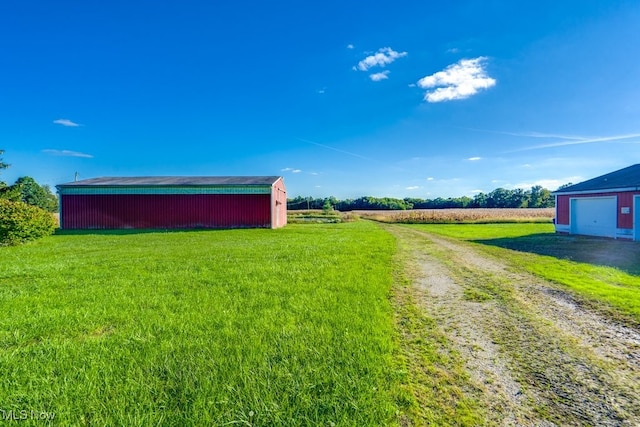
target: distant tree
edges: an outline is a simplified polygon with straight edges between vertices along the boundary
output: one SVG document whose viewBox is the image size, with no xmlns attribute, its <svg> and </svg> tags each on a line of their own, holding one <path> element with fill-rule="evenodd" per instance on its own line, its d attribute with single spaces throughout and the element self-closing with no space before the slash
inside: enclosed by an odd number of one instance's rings
<svg viewBox="0 0 640 427">
<path fill-rule="evenodd" d="M 10 165 L 6 163 L 3 162 L 3 158 L 1 157 L 4 153 L 4 150 L 0 150 L 0 170 L 3 169 L 7 169 Z"/>
<path fill-rule="evenodd" d="M 530 198 L 529 207 L 536 208 L 540 208 L 549 207 L 553 206 L 554 201 L 550 191 L 538 185 L 531 188 L 530 194 Z"/>
<path fill-rule="evenodd" d="M 329 199 L 325 199 L 323 206 L 323 211 L 326 213 L 328 213 L 334 210 L 333 205 L 332 205 L 330 200 Z"/>
<path fill-rule="evenodd" d="M 474 208 L 486 208 L 487 202 L 487 195 L 482 192 L 478 192 L 474 197 L 472 201 L 470 206 Z"/>
<path fill-rule="evenodd" d="M 297 197 L 293 199 L 288 199 L 287 205 L 290 210 L 308 209 L 325 209 L 327 203 L 340 211 L 363 210 L 392 210 L 425 209 L 474 208 L 542 208 L 554 206 L 555 200 L 550 191 L 540 186 L 534 186 L 530 190 L 498 188 L 487 194 L 482 192 L 478 193 L 472 198 L 464 196 L 452 198 L 446 198 L 438 197 L 434 199 L 409 198 L 399 199 L 387 197 L 381 198 L 368 196 L 355 199 L 339 200 L 333 196 L 328 198 Z"/>
<path fill-rule="evenodd" d="M 515 208 L 524 208 L 528 207 L 530 196 L 529 192 L 519 188 L 518 189 L 512 190 L 511 193 L 508 207 Z"/>
<path fill-rule="evenodd" d="M 46 185 L 42 185 L 42 188 L 45 193 L 47 201 L 44 209 L 50 212 L 58 212 L 59 205 L 58 198 L 52 191 L 50 185 L 44 184 Z"/>
<path fill-rule="evenodd" d="M 572 183 L 570 182 L 565 184 L 564 184 L 558 187 L 556 191 L 560 191 L 561 190 L 569 187 L 575 184 Z"/>
<path fill-rule="evenodd" d="M 29 205 L 36 206 L 47 211 L 53 212 L 57 211 L 58 205 L 57 197 L 52 193 L 49 186 L 40 186 L 32 177 L 27 176 L 18 178 L 13 186 L 20 194 L 20 201 L 21 201 Z"/>
</svg>

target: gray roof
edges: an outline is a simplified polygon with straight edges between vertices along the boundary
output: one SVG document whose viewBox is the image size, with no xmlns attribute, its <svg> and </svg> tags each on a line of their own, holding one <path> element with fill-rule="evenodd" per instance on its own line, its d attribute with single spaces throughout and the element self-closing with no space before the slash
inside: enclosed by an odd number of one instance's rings
<svg viewBox="0 0 640 427">
<path fill-rule="evenodd" d="M 196 186 L 221 186 L 271 185 L 281 177 L 277 176 L 202 176 L 198 177 L 178 176 L 151 176 L 147 177 L 102 177 L 82 180 L 58 185 L 57 187 L 101 186 Z"/>
<path fill-rule="evenodd" d="M 556 191 L 557 194 L 566 193 L 585 192 L 586 191 L 593 192 L 601 190 L 635 190 L 640 189 L 640 164 L 636 164 L 577 184 Z"/>
</svg>

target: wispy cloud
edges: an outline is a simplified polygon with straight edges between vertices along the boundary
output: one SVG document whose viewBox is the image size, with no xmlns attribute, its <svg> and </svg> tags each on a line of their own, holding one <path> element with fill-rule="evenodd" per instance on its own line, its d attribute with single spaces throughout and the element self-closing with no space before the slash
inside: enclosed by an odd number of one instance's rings
<svg viewBox="0 0 640 427">
<path fill-rule="evenodd" d="M 433 177 L 429 177 L 428 176 L 427 181 L 432 181 L 435 179 Z"/>
<path fill-rule="evenodd" d="M 345 47 L 348 49 L 354 49 L 354 45 L 353 44 L 349 44 Z"/>
<path fill-rule="evenodd" d="M 493 131 L 489 131 L 489 132 L 507 135 L 524 137 L 539 138 L 550 138 L 570 140 L 580 140 L 587 138 L 575 135 L 571 135 L 553 134 L 537 132 L 515 132 Z"/>
<path fill-rule="evenodd" d="M 480 57 L 472 59 L 463 59 L 434 74 L 424 77 L 417 82 L 418 86 L 423 89 L 428 89 L 423 99 L 428 102 L 433 103 L 467 98 L 478 93 L 481 89 L 488 89 L 496 84 L 496 80 L 488 76 L 484 67 L 487 57 Z M 429 90 L 435 88 L 435 90 Z"/>
<path fill-rule="evenodd" d="M 372 81 L 379 81 L 383 80 L 388 79 L 388 74 L 391 72 L 387 70 L 381 72 L 372 74 L 369 76 Z"/>
<path fill-rule="evenodd" d="M 53 121 L 54 124 L 58 124 L 67 127 L 77 127 L 81 126 L 81 125 L 70 120 L 66 119 L 57 119 Z"/>
<path fill-rule="evenodd" d="M 409 186 L 404 188 L 407 190 L 416 190 L 421 188 L 418 186 Z"/>
<path fill-rule="evenodd" d="M 627 141 L 634 138 L 640 138 L 640 133 L 634 133 L 636 134 L 617 135 L 601 137 L 581 138 L 582 137 L 556 135 L 552 136 L 544 136 L 548 138 L 553 138 L 562 139 L 564 140 L 552 143 L 536 145 L 510 151 L 511 152 L 516 152 L 540 149 L 576 145 L 595 143 L 604 143 L 608 142 L 619 143 L 629 143 L 640 144 L 640 141 Z M 532 135 L 515 135 L 518 136 L 530 136 Z M 532 136 L 535 137 L 541 137 L 539 136 Z"/>
<path fill-rule="evenodd" d="M 285 168 L 281 169 L 281 172 L 300 173 L 303 172 L 301 171 L 303 170 L 299 169 L 287 167 L 288 168 Z"/>
<path fill-rule="evenodd" d="M 56 156 L 78 157 L 85 158 L 93 158 L 94 156 L 90 154 L 74 151 L 68 150 L 46 149 L 45 149 L 41 152 L 48 154 Z"/>
<path fill-rule="evenodd" d="M 376 160 L 361 155 L 340 149 L 324 144 L 323 144 L 306 139 L 301 138 L 297 138 L 299 141 L 318 146 L 338 152 L 369 161 L 374 161 Z"/>
<path fill-rule="evenodd" d="M 471 157 L 466 159 L 466 160 L 471 161 L 478 161 L 482 159 L 483 158 L 479 157 L 475 156 L 477 157 Z"/>
<path fill-rule="evenodd" d="M 364 59 L 359 62 L 356 68 L 361 71 L 366 71 L 374 67 L 379 66 L 383 67 L 408 54 L 407 52 L 398 52 L 389 47 L 385 47 L 378 50 L 375 54 L 368 56 Z"/>
</svg>

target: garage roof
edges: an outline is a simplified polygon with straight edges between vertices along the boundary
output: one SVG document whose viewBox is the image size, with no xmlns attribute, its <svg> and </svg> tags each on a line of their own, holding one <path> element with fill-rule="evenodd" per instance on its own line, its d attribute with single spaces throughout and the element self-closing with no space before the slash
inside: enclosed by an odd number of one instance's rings
<svg viewBox="0 0 640 427">
<path fill-rule="evenodd" d="M 58 188 L 71 187 L 102 186 L 114 187 L 129 186 L 211 186 L 262 185 L 271 185 L 281 177 L 277 176 L 202 176 L 198 177 L 178 176 L 150 176 L 146 177 L 102 177 L 83 180 L 57 185 Z"/>
<path fill-rule="evenodd" d="M 556 191 L 555 194 L 606 191 L 632 191 L 640 189 L 640 164 L 636 164 L 626 168 L 615 171 Z"/>
</svg>

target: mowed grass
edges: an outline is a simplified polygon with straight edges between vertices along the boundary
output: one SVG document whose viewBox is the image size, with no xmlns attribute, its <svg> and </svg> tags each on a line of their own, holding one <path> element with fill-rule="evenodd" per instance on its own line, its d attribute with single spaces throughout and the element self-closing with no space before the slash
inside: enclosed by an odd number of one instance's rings
<svg viewBox="0 0 640 427">
<path fill-rule="evenodd" d="M 122 232 L 59 234 L 25 246 L 0 248 L 0 409 L 7 411 L 44 411 L 55 414 L 59 425 L 395 425 L 398 418 L 393 371 L 393 312 L 389 299 L 395 243 L 393 237 L 370 222 L 288 227 L 284 229 L 130 233 Z"/>
<path fill-rule="evenodd" d="M 574 293 L 582 301 L 606 312 L 619 320 L 640 326 L 640 243 L 582 236 L 556 235 L 552 224 L 488 224 L 436 225 L 426 224 L 410 226 L 417 229 L 454 238 L 480 243 L 478 247 L 510 263 L 516 268 L 522 268 L 545 279 L 549 280 Z"/>
</svg>

